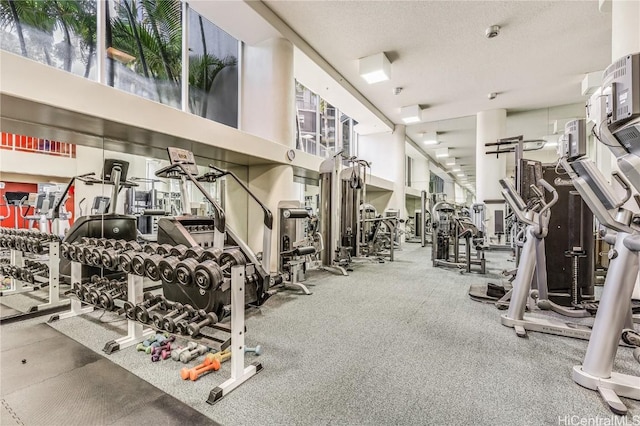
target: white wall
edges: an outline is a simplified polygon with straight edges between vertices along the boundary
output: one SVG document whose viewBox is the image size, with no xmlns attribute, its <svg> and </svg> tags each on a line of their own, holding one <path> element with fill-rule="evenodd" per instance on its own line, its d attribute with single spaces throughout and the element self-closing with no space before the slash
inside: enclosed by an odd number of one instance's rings
<svg viewBox="0 0 640 426">
<path fill-rule="evenodd" d="M 406 143 L 406 155 L 412 158 L 412 165 L 411 188 L 418 190 L 429 190 L 430 172 L 429 160 L 414 147 L 408 143 Z"/>
<path fill-rule="evenodd" d="M 545 139 L 549 138 L 555 141 L 561 136 L 564 131 L 564 126 L 569 120 L 577 118 L 583 118 L 586 116 L 584 103 L 571 104 L 521 112 L 509 113 L 507 117 L 507 136 L 514 136 L 523 135 L 525 139 Z M 544 163 L 554 163 L 558 158 L 555 147 L 553 148 L 546 148 L 535 151 L 525 151 L 524 158 L 540 161 Z M 511 176 L 514 175 L 515 159 L 513 154 L 507 154 L 507 174 Z M 558 134 L 553 135 L 553 125 L 556 120 L 558 123 Z"/>
<path fill-rule="evenodd" d="M 393 146 L 393 136 L 391 132 L 386 133 L 380 133 L 368 135 L 360 135 L 358 146 L 358 157 L 371 163 L 371 174 L 378 177 L 391 181 L 395 180 L 395 164 L 389 160 L 390 152 Z"/>
</svg>

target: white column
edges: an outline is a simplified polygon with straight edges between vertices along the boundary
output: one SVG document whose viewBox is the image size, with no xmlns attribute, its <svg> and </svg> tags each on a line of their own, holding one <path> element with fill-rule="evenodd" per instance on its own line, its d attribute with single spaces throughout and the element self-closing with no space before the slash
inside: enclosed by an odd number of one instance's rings
<svg viewBox="0 0 640 426">
<path fill-rule="evenodd" d="M 405 194 L 406 176 L 406 125 L 396 125 L 392 134 L 392 139 L 388 154 L 388 160 L 392 165 L 394 186 L 392 195 L 388 205 L 388 209 L 400 210 L 400 217 L 404 219 L 407 215 L 406 210 Z"/>
<path fill-rule="evenodd" d="M 504 154 L 498 157 L 484 153 L 492 148 L 485 147 L 485 143 L 494 142 L 498 139 L 505 137 L 506 129 L 506 109 L 501 109 L 477 112 L 476 158 L 476 198 L 478 203 L 487 203 L 485 218 L 487 222 L 486 229 L 490 242 L 495 242 L 494 214 L 495 210 L 504 210 L 504 205 L 490 202 L 497 200 L 503 200 L 499 179 L 506 177 L 506 158 Z"/>
<path fill-rule="evenodd" d="M 640 1 L 618 0 L 612 0 L 612 62 L 628 54 L 640 52 Z M 612 170 L 619 171 L 616 159 L 606 147 L 599 147 L 601 152 L 603 152 L 611 158 Z M 640 299 L 640 275 L 632 295 L 634 299 Z M 625 207 L 633 209 L 635 204 L 630 200 Z"/>
<path fill-rule="evenodd" d="M 295 92 L 293 68 L 293 44 L 287 40 L 278 38 L 268 40 L 254 46 L 245 46 L 243 50 L 241 82 L 242 91 L 241 95 L 239 125 L 242 130 L 290 147 L 295 148 Z M 274 222 L 271 249 L 271 272 L 277 271 L 278 211 L 278 202 L 285 200 L 299 200 L 299 187 L 293 181 L 293 168 L 289 165 L 261 165 L 249 167 L 248 182 L 250 188 L 274 214 Z M 262 211 L 253 200 L 249 200 L 248 231 L 249 235 L 248 242 L 255 251 L 262 251 L 263 225 Z"/>
<path fill-rule="evenodd" d="M 612 0 L 612 62 L 627 54 L 640 52 L 640 1 L 618 0 Z"/>
</svg>

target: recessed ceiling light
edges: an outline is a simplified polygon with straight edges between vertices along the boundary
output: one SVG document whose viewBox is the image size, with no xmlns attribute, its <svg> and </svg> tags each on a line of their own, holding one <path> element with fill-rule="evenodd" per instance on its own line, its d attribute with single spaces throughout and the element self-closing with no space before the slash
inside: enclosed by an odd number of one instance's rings
<svg viewBox="0 0 640 426">
<path fill-rule="evenodd" d="M 463 173 L 457 173 L 457 176 L 459 177 L 463 177 L 466 175 Z"/>
<path fill-rule="evenodd" d="M 454 172 L 459 172 L 462 170 L 458 167 L 455 167 L 454 169 L 453 167 L 451 171 Z"/>
<path fill-rule="evenodd" d="M 367 83 L 372 84 L 390 79 L 390 62 L 384 53 L 380 53 L 359 59 L 359 72 L 361 76 Z"/>
<path fill-rule="evenodd" d="M 456 164 L 456 159 L 453 157 L 451 157 L 446 160 L 445 161 L 445 165 L 450 166 L 452 166 Z"/>
</svg>

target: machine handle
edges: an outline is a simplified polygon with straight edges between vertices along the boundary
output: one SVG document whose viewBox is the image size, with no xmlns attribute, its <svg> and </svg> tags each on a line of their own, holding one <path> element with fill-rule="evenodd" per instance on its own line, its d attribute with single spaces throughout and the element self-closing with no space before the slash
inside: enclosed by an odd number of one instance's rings
<svg viewBox="0 0 640 426">
<path fill-rule="evenodd" d="M 546 201 L 543 194 L 536 185 L 531 184 L 530 187 L 530 188 L 538 197 L 543 206 L 547 205 L 546 204 Z"/>
<path fill-rule="evenodd" d="M 260 207 L 263 211 L 263 218 L 264 224 L 270 231 L 273 227 L 273 215 L 266 205 L 260 201 L 254 193 L 241 181 L 239 179 L 233 172 L 219 168 L 213 165 L 214 164 L 209 164 L 209 167 L 219 173 L 219 177 L 226 175 L 230 175 L 249 195 Z"/>
<path fill-rule="evenodd" d="M 612 174 L 612 175 L 615 179 L 626 192 L 625 197 L 618 205 L 617 207 L 619 207 L 623 205 L 630 199 L 632 195 L 632 191 L 629 182 L 621 175 L 616 171 L 615 170 Z"/>
<path fill-rule="evenodd" d="M 501 190 L 503 196 L 507 202 L 511 207 L 514 213 L 520 222 L 533 226 L 537 226 L 537 224 L 531 220 L 527 218 L 524 214 L 524 210 L 518 208 L 518 204 L 516 202 L 513 198 L 511 193 L 506 189 Z"/>
<path fill-rule="evenodd" d="M 553 195 L 552 200 L 548 203 L 544 203 L 542 208 L 539 213 L 538 220 L 538 227 L 539 227 L 537 231 L 539 234 L 546 235 L 547 231 L 548 221 L 546 212 L 550 210 L 551 207 L 557 203 L 559 197 L 557 191 L 553 186 L 543 179 L 539 179 L 538 184 L 540 185 Z"/>
<path fill-rule="evenodd" d="M 551 193 L 553 197 L 551 201 L 548 203 L 546 203 L 540 213 L 541 214 L 545 211 L 549 209 L 554 205 L 557 203 L 559 197 L 556 189 L 544 179 L 540 179 L 539 181 L 538 179 L 538 184 L 542 186 L 549 192 Z"/>
</svg>

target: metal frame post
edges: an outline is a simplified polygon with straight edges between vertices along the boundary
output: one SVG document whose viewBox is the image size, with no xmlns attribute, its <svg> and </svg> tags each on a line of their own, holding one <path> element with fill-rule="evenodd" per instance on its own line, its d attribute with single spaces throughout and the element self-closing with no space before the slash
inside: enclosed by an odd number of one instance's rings
<svg viewBox="0 0 640 426">
<path fill-rule="evenodd" d="M 245 267 L 239 265 L 231 268 L 231 362 L 231 378 L 212 390 L 206 403 L 214 404 L 247 380 L 255 375 L 262 370 L 262 366 L 260 362 L 256 362 L 244 368 L 244 355 L 245 305 Z"/>
</svg>

